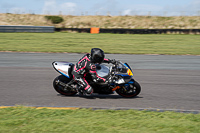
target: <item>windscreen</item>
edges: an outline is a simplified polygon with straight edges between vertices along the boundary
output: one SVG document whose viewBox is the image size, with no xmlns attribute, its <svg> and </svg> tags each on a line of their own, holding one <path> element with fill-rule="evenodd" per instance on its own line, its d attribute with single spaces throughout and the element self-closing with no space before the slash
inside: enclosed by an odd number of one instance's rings
<svg viewBox="0 0 200 133">
<path fill-rule="evenodd" d="M 96 67 L 96 69 L 98 76 L 103 77 L 105 77 L 109 75 L 109 67 L 104 65 L 101 65 L 97 64 Z"/>
</svg>

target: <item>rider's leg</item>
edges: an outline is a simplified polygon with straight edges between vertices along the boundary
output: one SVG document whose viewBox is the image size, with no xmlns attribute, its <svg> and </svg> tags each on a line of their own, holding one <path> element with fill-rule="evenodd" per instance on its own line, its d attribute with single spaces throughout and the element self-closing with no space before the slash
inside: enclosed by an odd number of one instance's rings
<svg viewBox="0 0 200 133">
<path fill-rule="evenodd" d="M 74 80 L 81 86 L 81 89 L 86 90 L 84 91 L 88 94 L 92 94 L 93 93 L 93 89 L 92 88 L 85 79 L 86 78 L 78 77 L 74 76 Z"/>
</svg>

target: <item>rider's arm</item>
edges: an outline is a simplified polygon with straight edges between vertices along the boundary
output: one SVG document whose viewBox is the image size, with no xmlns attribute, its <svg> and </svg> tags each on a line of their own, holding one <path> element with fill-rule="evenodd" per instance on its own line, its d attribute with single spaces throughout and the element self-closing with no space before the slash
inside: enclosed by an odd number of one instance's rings
<svg viewBox="0 0 200 133">
<path fill-rule="evenodd" d="M 95 64 L 93 65 L 91 65 L 91 67 L 89 71 L 89 73 L 90 73 L 92 77 L 94 82 L 104 82 L 107 80 L 99 76 L 98 75 L 96 71 L 96 67 Z"/>
<path fill-rule="evenodd" d="M 104 58 L 103 63 L 110 63 L 110 59 L 108 59 Z"/>
<path fill-rule="evenodd" d="M 114 64 L 116 62 L 115 59 L 107 59 L 105 57 L 102 63 L 110 63 Z"/>
</svg>

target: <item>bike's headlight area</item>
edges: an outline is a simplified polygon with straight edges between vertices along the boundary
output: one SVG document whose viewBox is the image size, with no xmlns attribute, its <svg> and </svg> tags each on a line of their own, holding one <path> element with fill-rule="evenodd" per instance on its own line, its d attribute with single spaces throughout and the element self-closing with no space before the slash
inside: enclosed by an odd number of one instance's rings
<svg viewBox="0 0 200 133">
<path fill-rule="evenodd" d="M 132 71 L 128 68 L 127 72 L 129 76 L 133 76 L 133 75 Z"/>
</svg>

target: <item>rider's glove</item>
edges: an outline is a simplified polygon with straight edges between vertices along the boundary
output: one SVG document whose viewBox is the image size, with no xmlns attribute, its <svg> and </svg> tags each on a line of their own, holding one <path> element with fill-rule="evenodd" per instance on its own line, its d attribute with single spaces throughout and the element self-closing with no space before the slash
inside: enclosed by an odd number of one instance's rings
<svg viewBox="0 0 200 133">
<path fill-rule="evenodd" d="M 109 63 L 115 64 L 117 62 L 115 61 L 117 60 L 113 59 L 109 61 L 111 62 Z"/>
</svg>

